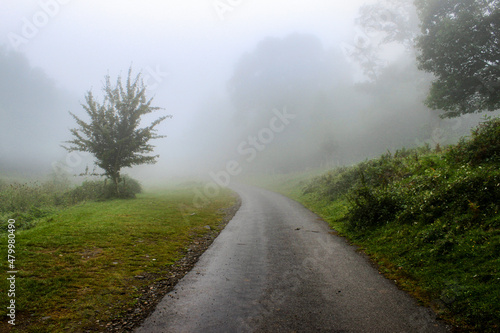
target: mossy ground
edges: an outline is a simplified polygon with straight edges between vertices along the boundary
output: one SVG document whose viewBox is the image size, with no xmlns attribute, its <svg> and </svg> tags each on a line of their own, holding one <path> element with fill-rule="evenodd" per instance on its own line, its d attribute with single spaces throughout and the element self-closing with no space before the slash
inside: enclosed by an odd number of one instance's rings
<svg viewBox="0 0 500 333">
<path fill-rule="evenodd" d="M 4 323 L 3 329 L 10 329 L 14 332 L 80 332 L 90 328 L 98 329 L 136 303 L 141 289 L 149 282 L 133 277 L 161 272 L 181 257 L 193 239 L 208 232 L 207 225 L 216 229 L 224 215 L 224 209 L 233 205 L 236 201 L 230 191 L 221 191 L 219 195 L 204 203 L 203 207 L 193 206 L 194 191 L 189 187 L 139 194 L 136 199 L 121 199 L 99 202 L 86 202 L 61 210 L 43 219 L 30 229 L 16 231 L 16 268 L 19 272 L 16 277 L 16 327 L 10 327 Z M 7 280 L 0 281 L 0 304 L 7 304 Z M 5 234 L 0 237 L 2 258 L 7 258 L 7 238 Z M 6 307 L 2 306 L 0 315 L 6 319 Z M 7 271 L 6 259 L 1 270 Z"/>
</svg>

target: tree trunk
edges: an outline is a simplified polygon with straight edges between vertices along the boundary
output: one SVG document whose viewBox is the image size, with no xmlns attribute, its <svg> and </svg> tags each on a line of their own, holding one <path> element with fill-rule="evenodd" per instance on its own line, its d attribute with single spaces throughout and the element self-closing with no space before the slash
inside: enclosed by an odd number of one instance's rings
<svg viewBox="0 0 500 333">
<path fill-rule="evenodd" d="M 119 187 L 120 176 L 119 173 L 116 173 L 112 175 L 112 177 L 114 188 L 114 196 L 119 197 L 120 194 Z"/>
</svg>

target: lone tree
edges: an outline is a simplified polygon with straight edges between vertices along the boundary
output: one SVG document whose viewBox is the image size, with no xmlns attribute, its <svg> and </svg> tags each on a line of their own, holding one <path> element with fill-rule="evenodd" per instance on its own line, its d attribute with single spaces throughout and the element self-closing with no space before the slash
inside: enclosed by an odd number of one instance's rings
<svg viewBox="0 0 500 333">
<path fill-rule="evenodd" d="M 500 108 L 500 0 L 415 0 L 421 23 L 422 34 L 417 40 L 417 47 L 420 53 L 417 58 L 420 69 L 433 73 L 437 77 L 431 87 L 426 103 L 431 109 L 440 109 L 445 111 L 444 117 L 454 117 L 463 114 L 487 110 L 492 111 Z"/>
<path fill-rule="evenodd" d="M 104 175 L 113 181 L 114 195 L 119 197 L 120 169 L 142 164 L 154 164 L 159 155 L 146 155 L 153 151 L 154 146 L 148 143 L 150 139 L 157 139 L 165 136 L 157 135 L 155 127 L 167 118 L 171 118 L 171 115 L 163 116 L 155 120 L 147 127 L 139 128 L 142 116 L 162 108 L 151 106 L 152 99 L 146 99 L 146 89 L 139 73 L 133 80 L 130 67 L 125 88 L 122 83 L 121 76 L 117 80 L 116 85 L 112 86 L 109 75 L 105 77 L 106 81 L 104 89 L 105 95 L 102 104 L 96 101 L 91 91 L 88 91 L 85 98 L 86 102 L 82 106 L 90 118 L 90 122 L 85 122 L 74 114 L 70 113 L 76 121 L 79 127 L 71 129 L 74 139 L 66 142 L 69 146 L 63 146 L 66 150 L 88 152 L 94 155 L 97 160 L 96 165 L 104 170 Z"/>
</svg>

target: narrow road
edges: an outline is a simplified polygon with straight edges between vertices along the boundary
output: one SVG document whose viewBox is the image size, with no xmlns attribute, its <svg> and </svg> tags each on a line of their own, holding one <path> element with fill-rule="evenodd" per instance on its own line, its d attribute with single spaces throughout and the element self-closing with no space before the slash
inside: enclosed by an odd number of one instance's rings
<svg viewBox="0 0 500 333">
<path fill-rule="evenodd" d="M 299 204 L 281 195 L 261 189 L 248 186 L 239 186 L 235 188 L 242 200 L 241 208 L 208 250 L 203 255 L 197 264 L 160 303 L 155 311 L 135 332 L 356 332 L 406 332 L 410 333 L 447 332 L 447 327 L 434 320 L 434 315 L 430 310 L 420 306 L 410 297 L 395 286 L 393 282 L 386 279 L 362 256 L 342 238 L 332 235 L 328 225 L 311 212 Z"/>
</svg>

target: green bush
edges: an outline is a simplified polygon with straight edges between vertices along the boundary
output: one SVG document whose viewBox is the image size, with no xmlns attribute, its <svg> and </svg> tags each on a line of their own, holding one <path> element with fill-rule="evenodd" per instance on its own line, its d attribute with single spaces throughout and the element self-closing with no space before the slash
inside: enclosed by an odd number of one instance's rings
<svg viewBox="0 0 500 333">
<path fill-rule="evenodd" d="M 375 190 L 367 186 L 361 186 L 351 190 L 347 197 L 350 203 L 347 214 L 347 226 L 349 230 L 362 230 L 373 227 L 379 226 L 392 220 L 401 209 L 400 205 L 396 199 L 384 190 Z"/>
<path fill-rule="evenodd" d="M 142 187 L 138 181 L 126 175 L 122 177 L 121 181 L 118 185 L 118 196 L 115 192 L 115 185 L 108 180 L 89 180 L 85 181 L 79 186 L 70 191 L 68 194 L 72 202 L 75 203 L 82 201 L 93 201 L 106 200 L 114 198 L 134 198 L 136 194 L 141 193 Z"/>
<path fill-rule="evenodd" d="M 330 200 L 334 200 L 348 193 L 353 184 L 357 184 L 360 178 L 359 173 L 354 168 L 342 167 L 318 177 L 304 186 L 303 191 L 304 194 L 315 193 L 322 197 Z"/>
<path fill-rule="evenodd" d="M 106 192 L 105 190 L 106 186 L 104 181 L 92 180 L 84 180 L 82 184 L 69 191 L 66 195 L 69 199 L 71 204 L 75 204 L 82 201 L 90 201 L 101 200 L 106 197 Z"/>
<path fill-rule="evenodd" d="M 142 187 L 140 183 L 136 180 L 128 176 L 129 175 L 124 175 L 122 178 L 122 182 L 120 182 L 119 186 L 120 196 L 124 198 L 134 198 L 136 194 L 138 194 L 142 192 Z"/>
<path fill-rule="evenodd" d="M 456 163 L 469 163 L 473 165 L 478 165 L 482 163 L 500 163 L 500 117 L 489 119 L 488 118 L 477 127 L 471 131 L 471 138 L 461 138 L 458 144 L 450 148 L 447 154 L 448 158 Z"/>
<path fill-rule="evenodd" d="M 337 230 L 364 248 L 378 260 L 390 274 L 398 277 L 398 281 L 403 281 L 402 286 L 408 285 L 426 300 L 432 302 L 441 313 L 453 317 L 455 323 L 478 332 L 498 332 L 500 306 L 498 301 L 500 274 L 499 268 L 500 234 L 500 120 L 498 118 L 481 123 L 472 133 L 471 138 L 462 138 L 457 145 L 443 149 L 437 146 L 434 152 L 428 147 L 397 151 L 393 156 L 389 153 L 378 158 L 353 166 L 334 170 L 314 179 L 303 188 L 303 193 L 299 200 L 319 213 Z"/>
</svg>

